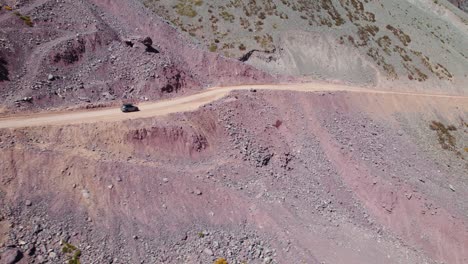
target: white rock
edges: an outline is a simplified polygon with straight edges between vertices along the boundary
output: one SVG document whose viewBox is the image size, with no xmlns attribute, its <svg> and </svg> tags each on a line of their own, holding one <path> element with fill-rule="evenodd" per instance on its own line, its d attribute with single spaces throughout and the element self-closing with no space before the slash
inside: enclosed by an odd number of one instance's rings
<svg viewBox="0 0 468 264">
<path fill-rule="evenodd" d="M 205 248 L 203 251 L 204 253 L 210 256 L 213 256 L 214 254 L 212 250 L 208 248 Z"/>
</svg>

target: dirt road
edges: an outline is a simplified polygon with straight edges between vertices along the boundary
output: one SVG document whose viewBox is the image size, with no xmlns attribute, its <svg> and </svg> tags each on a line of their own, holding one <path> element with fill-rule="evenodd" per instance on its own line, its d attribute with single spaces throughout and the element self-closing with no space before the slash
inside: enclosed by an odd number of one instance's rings
<svg viewBox="0 0 468 264">
<path fill-rule="evenodd" d="M 0 128 L 19 128 L 24 127 L 86 123 L 118 121 L 156 116 L 166 115 L 171 113 L 192 111 L 204 105 L 222 98 L 232 91 L 237 90 L 248 90 L 252 89 L 261 90 L 280 90 L 306 92 L 330 92 L 343 91 L 355 93 L 363 93 L 433 97 L 467 99 L 468 102 L 468 96 L 460 96 L 437 94 L 429 94 L 388 91 L 381 91 L 342 85 L 325 83 L 304 83 L 302 84 L 287 84 L 265 85 L 250 85 L 223 87 L 215 87 L 208 89 L 196 94 L 163 101 L 145 103 L 139 104 L 140 112 L 130 113 L 122 113 L 119 108 L 82 111 L 73 111 L 66 113 L 43 113 L 27 115 L 16 117 L 10 117 L 0 118 Z"/>
</svg>

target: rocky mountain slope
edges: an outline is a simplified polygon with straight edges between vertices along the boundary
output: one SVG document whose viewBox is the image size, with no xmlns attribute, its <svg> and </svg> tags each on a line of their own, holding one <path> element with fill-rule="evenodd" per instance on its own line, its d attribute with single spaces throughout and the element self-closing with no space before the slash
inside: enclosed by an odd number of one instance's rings
<svg viewBox="0 0 468 264">
<path fill-rule="evenodd" d="M 170 0 L 0 0 L 0 120 L 30 120 L 39 116 L 66 116 L 70 112 L 81 117 L 70 123 L 45 123 L 32 127 L 30 123 L 17 127 L 5 125 L 0 130 L 0 264 L 110 263 L 269 264 L 277 263 L 346 264 L 468 263 L 468 105 L 467 88 L 468 52 L 467 15 L 445 0 L 322 0 L 318 1 L 278 0 L 246 1 Z M 280 90 L 246 87 L 209 100 L 199 97 L 195 108 L 181 97 L 215 85 L 306 81 L 313 78 L 354 84 L 347 90 Z M 98 111 L 89 108 L 177 97 L 183 102 L 170 115 L 143 115 L 123 114 L 115 107 Z M 27 111 L 45 111 L 55 109 L 60 114 L 32 114 Z M 104 118 L 102 111 L 127 118 Z M 79 122 L 86 117 L 95 117 L 94 122 Z M 169 107 L 161 102 L 161 113 Z"/>
<path fill-rule="evenodd" d="M 8 111 L 65 106 L 90 103 L 107 104 L 117 101 L 154 100 L 196 91 L 207 86 L 243 83 L 274 82 L 272 77 L 238 61 L 227 59 L 199 48 L 192 44 L 172 27 L 156 17 L 139 3 L 131 1 L 94 1 L 90 0 L 70 1 L 39 0 L 35 1 L 16 1 L 2 0 L 0 12 L 0 102 Z"/>
<path fill-rule="evenodd" d="M 218 263 L 271 263 L 357 263 L 440 263 L 463 264 L 468 262 L 468 203 L 468 151 L 467 98 L 435 98 L 419 96 L 354 93 L 311 93 L 268 91 L 239 91 L 193 112 L 129 121 L 0 130 L 0 261 L 18 259 L 9 263 L 62 263 L 68 260 L 79 260 L 83 263 Z"/>
<path fill-rule="evenodd" d="M 226 56 L 245 60 L 250 64 L 273 73 L 289 74 L 331 80 L 336 80 L 384 88 L 432 89 L 448 92 L 466 92 L 468 56 L 468 16 L 445 0 L 436 1 L 428 0 L 407 1 L 327 0 L 316 1 L 274 0 L 250 1 L 245 0 L 227 1 L 181 0 L 142 0 L 145 5 L 211 50 L 216 51 Z"/>
</svg>

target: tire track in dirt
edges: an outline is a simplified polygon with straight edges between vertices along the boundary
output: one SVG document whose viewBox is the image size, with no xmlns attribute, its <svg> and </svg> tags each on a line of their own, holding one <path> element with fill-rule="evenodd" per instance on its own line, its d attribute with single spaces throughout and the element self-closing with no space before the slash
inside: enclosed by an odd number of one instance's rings
<svg viewBox="0 0 468 264">
<path fill-rule="evenodd" d="M 37 76 L 42 63 L 50 52 L 52 50 L 61 43 L 77 38 L 76 33 L 71 33 L 48 42 L 36 48 L 33 52 L 29 58 L 28 63 L 26 63 L 25 70 L 28 74 L 28 78 L 25 83 L 32 82 Z M 96 31 L 88 31 L 80 33 L 81 36 L 89 35 L 98 32 Z"/>
<path fill-rule="evenodd" d="M 336 84 L 322 83 L 282 84 L 248 85 L 222 87 L 214 87 L 195 94 L 168 100 L 148 103 L 142 103 L 139 107 L 141 111 L 132 113 L 123 113 L 117 108 L 82 111 L 55 113 L 43 113 L 18 116 L 11 116 L 0 118 L 0 128 L 14 128 L 55 125 L 62 125 L 103 122 L 112 122 L 166 115 L 179 112 L 189 112 L 197 109 L 202 106 L 220 99 L 224 97 L 233 91 L 240 90 L 265 90 L 307 92 L 344 92 L 374 94 L 397 95 L 425 97 L 443 98 L 466 99 L 468 102 L 468 96 L 446 95 L 442 94 L 416 93 L 392 91 L 381 91 Z"/>
</svg>

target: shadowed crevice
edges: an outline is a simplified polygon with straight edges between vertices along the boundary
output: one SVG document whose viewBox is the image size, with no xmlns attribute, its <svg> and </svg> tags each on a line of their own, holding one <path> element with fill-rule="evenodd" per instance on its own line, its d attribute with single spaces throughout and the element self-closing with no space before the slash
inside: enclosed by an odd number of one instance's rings
<svg viewBox="0 0 468 264">
<path fill-rule="evenodd" d="M 9 81 L 9 73 L 7 67 L 7 63 L 5 59 L 1 57 L 0 58 L 0 82 L 3 81 Z"/>
<path fill-rule="evenodd" d="M 252 50 L 248 52 L 241 57 L 240 56 L 239 61 L 244 62 L 248 61 L 253 54 L 253 53 L 257 51 L 257 52 L 260 51 L 255 49 L 253 50 Z"/>
</svg>

